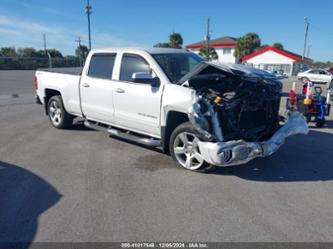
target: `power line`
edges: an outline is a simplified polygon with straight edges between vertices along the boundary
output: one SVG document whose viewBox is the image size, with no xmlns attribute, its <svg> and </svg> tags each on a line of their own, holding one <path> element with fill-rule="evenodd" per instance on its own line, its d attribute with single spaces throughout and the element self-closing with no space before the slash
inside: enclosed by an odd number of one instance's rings
<svg viewBox="0 0 333 249">
<path fill-rule="evenodd" d="M 329 30 L 325 30 L 320 28 L 315 25 L 311 24 L 312 29 L 317 30 L 315 31 L 319 31 L 323 34 L 326 34 L 328 36 L 333 36 L 333 33 L 328 31 Z"/>
</svg>

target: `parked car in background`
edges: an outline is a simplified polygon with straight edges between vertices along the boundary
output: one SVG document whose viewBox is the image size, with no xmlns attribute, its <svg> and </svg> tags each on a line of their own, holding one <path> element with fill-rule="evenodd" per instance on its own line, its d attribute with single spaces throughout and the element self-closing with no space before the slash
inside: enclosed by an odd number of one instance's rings
<svg viewBox="0 0 333 249">
<path fill-rule="evenodd" d="M 285 74 L 280 73 L 276 70 L 275 70 L 271 72 L 276 78 L 276 79 L 281 80 L 285 78 L 287 78 L 289 77 Z"/>
<path fill-rule="evenodd" d="M 303 81 L 305 80 L 309 80 L 315 83 L 327 83 L 332 81 L 333 79 L 333 74 L 328 71 L 321 69 L 311 69 L 306 71 L 298 73 L 298 76 L 297 74 L 298 79 Z"/>
</svg>

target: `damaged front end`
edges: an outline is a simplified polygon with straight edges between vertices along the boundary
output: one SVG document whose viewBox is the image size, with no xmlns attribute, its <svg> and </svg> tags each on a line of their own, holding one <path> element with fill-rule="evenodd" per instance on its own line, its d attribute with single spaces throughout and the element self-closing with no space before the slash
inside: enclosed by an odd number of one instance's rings
<svg viewBox="0 0 333 249">
<path fill-rule="evenodd" d="M 240 66 L 235 67 L 204 62 L 192 72 L 181 80 L 180 84 L 191 88 L 195 90 L 193 97 L 193 104 L 189 111 L 189 120 L 202 136 L 199 146 L 200 151 L 203 157 L 208 163 L 219 166 L 226 166 L 243 164 L 257 157 L 264 157 L 273 154 L 284 142 L 287 137 L 297 134 L 308 134 L 308 125 L 300 113 L 293 113 L 286 124 L 281 127 L 279 111 L 282 86 L 281 82 L 275 79 L 266 77 L 259 72 L 262 70 L 251 69 Z"/>
</svg>

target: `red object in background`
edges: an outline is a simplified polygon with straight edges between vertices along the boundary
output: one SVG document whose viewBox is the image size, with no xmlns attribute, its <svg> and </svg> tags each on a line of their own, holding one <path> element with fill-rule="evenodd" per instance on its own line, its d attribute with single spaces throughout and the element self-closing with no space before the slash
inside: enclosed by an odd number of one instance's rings
<svg viewBox="0 0 333 249">
<path fill-rule="evenodd" d="M 291 105 L 296 106 L 296 102 L 297 104 L 296 99 L 296 93 L 292 88 L 290 91 L 290 95 L 289 98 L 290 96 L 290 101 Z"/>
<path fill-rule="evenodd" d="M 307 94 L 307 90 L 308 86 L 307 84 L 304 84 L 302 89 L 302 93 L 306 95 Z"/>
<path fill-rule="evenodd" d="M 296 98 L 296 94 L 294 90 L 292 88 L 290 91 L 290 99 L 293 103 L 294 102 Z"/>
</svg>

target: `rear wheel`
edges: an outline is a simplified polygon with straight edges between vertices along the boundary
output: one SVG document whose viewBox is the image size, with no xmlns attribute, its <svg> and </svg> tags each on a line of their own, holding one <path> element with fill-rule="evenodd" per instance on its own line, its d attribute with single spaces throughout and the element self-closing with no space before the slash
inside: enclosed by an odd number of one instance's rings
<svg viewBox="0 0 333 249">
<path fill-rule="evenodd" d="M 71 127 L 73 122 L 73 118 L 64 108 L 61 96 L 57 95 L 51 97 L 48 102 L 48 115 L 51 123 L 55 128 L 62 129 L 70 128 Z"/>
<path fill-rule="evenodd" d="M 322 128 L 324 126 L 325 122 L 325 120 L 317 120 L 316 123 L 316 127 L 318 128 Z"/>
<path fill-rule="evenodd" d="M 215 168 L 206 162 L 201 154 L 198 143 L 200 135 L 196 129 L 192 126 L 190 122 L 186 122 L 178 126 L 173 132 L 170 138 L 169 147 L 170 153 L 176 164 L 184 168 L 192 171 L 205 172 L 209 171 Z"/>
</svg>

